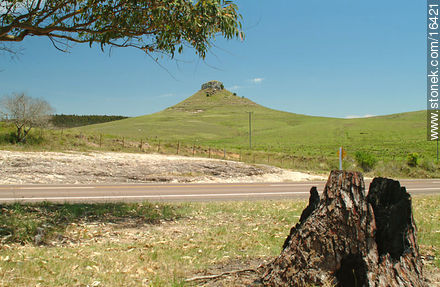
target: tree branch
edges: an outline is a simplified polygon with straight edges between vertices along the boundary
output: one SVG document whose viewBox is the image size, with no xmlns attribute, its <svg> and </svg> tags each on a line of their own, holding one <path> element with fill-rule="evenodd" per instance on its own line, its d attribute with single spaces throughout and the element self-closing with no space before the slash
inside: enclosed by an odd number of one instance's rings
<svg viewBox="0 0 440 287">
<path fill-rule="evenodd" d="M 17 0 L 10 0 L 5 13 L 0 12 L 0 42 L 18 42 L 29 36 L 42 36 L 49 37 L 54 47 L 61 51 L 67 52 L 69 48 L 66 42 L 64 49 L 60 47 L 60 43 L 54 40 L 57 38 L 78 43 L 100 43 L 102 48 L 106 45 L 117 47 L 134 47 L 142 50 L 146 53 L 159 52 L 165 53 L 173 57 L 176 50 L 181 53 L 182 43 L 188 43 L 201 58 L 205 57 L 207 50 L 212 46 L 209 42 L 218 32 L 227 39 L 236 38 L 241 38 L 241 24 L 236 5 L 224 0 L 199 0 L 195 2 L 191 0 L 114 0 L 110 1 L 98 0 L 79 1 L 75 0 L 37 0 L 21 2 Z"/>
<path fill-rule="evenodd" d="M 205 280 L 211 280 L 219 278 L 224 276 L 238 274 L 238 273 L 253 272 L 257 272 L 257 269 L 261 267 L 263 265 L 261 265 L 256 269 L 244 269 L 238 270 L 228 271 L 218 274 L 202 276 L 198 276 L 190 278 L 185 280 L 185 282 L 189 282 Z"/>
</svg>

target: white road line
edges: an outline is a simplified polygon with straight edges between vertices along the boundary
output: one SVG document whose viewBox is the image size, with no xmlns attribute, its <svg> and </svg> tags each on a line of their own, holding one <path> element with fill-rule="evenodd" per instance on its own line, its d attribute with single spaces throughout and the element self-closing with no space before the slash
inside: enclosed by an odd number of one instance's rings
<svg viewBox="0 0 440 287">
<path fill-rule="evenodd" d="M 288 187 L 305 186 L 314 186 L 318 185 L 325 184 L 324 182 L 322 183 L 314 183 L 298 184 L 272 184 L 268 186 L 277 187 Z"/>
<path fill-rule="evenodd" d="M 411 191 L 426 190 L 440 190 L 440 185 L 439 187 L 425 188 L 414 188 L 406 189 L 407 191 Z"/>
<path fill-rule="evenodd" d="M 305 194 L 309 194 L 309 192 L 275 192 L 271 193 L 267 192 L 265 193 L 240 193 L 218 194 L 187 194 L 181 195 L 177 194 L 161 195 L 152 195 L 114 196 L 95 196 L 73 197 L 36 197 L 4 198 L 0 198 L 0 202 L 3 201 L 8 201 L 31 200 L 75 200 L 112 199 L 121 199 L 140 198 L 151 199 L 172 198 L 174 197 L 179 198 L 186 197 L 190 198 L 199 197 L 225 197 L 229 196 L 233 197 L 246 196 L 273 195 L 286 195 Z"/>
<path fill-rule="evenodd" d="M 19 187 L 16 189 L 23 190 L 52 190 L 75 189 L 93 189 L 97 188 L 93 186 L 83 186 L 79 187 L 65 186 L 58 186 L 52 187 L 48 186 L 44 187 L 39 187 L 39 186 L 37 187 Z"/>
</svg>

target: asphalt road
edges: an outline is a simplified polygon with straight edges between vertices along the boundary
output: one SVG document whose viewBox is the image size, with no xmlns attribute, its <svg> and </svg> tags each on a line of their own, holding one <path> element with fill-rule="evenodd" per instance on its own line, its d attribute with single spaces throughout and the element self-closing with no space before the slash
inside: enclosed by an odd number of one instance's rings
<svg viewBox="0 0 440 287">
<path fill-rule="evenodd" d="M 0 203 L 8 203 L 20 201 L 27 202 L 39 202 L 43 201 L 58 202 L 105 202 L 128 201 L 132 202 L 147 201 L 214 201 L 237 200 L 261 200 L 295 198 L 308 198 L 310 187 L 317 186 L 320 193 L 323 189 L 326 181 L 308 181 L 306 182 L 284 183 L 212 184 L 130 184 L 96 185 L 0 185 Z M 440 179 L 432 179 L 428 180 L 400 180 L 402 186 L 405 186 L 412 195 L 425 194 L 440 194 Z M 366 179 L 366 188 L 368 188 L 370 181 Z"/>
</svg>

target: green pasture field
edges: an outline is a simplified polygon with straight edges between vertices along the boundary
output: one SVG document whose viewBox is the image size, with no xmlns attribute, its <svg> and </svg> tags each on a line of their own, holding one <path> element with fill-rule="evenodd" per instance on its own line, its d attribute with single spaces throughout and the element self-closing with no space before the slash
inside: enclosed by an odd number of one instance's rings
<svg viewBox="0 0 440 287">
<path fill-rule="evenodd" d="M 325 171 L 338 167 L 337 151 L 341 145 L 347 152 L 345 168 L 356 169 L 355 153 L 359 151 L 370 153 L 377 159 L 376 175 L 397 175 L 413 177 L 434 177 L 440 175 L 436 163 L 436 143 L 426 141 L 426 111 L 420 111 L 367 118 L 347 119 L 307 116 L 269 109 L 224 90 L 208 97 L 204 91 L 200 91 L 179 104 L 157 113 L 108 123 L 87 126 L 77 129 L 82 132 L 93 134 L 105 134 L 135 139 L 145 138 L 155 146 L 159 140 L 175 142 L 189 146 L 194 145 L 215 148 L 219 150 L 228 149 L 245 154 L 250 151 L 249 140 L 249 112 L 252 112 L 252 151 L 263 153 L 256 156 L 258 161 L 264 164 L 267 152 L 279 166 L 289 167 L 289 157 L 297 160 L 292 164 L 303 170 Z M 418 153 L 422 168 L 416 171 L 404 165 L 409 153 Z M 280 162 L 284 156 L 286 165 Z M 253 162 L 249 153 L 248 161 Z"/>
<path fill-rule="evenodd" d="M 24 147 L 13 147 L 0 137 L 0 148 L 8 149 L 47 150 L 95 150 L 156 152 L 221 158 L 274 165 L 304 171 L 325 172 L 338 168 L 338 150 L 341 145 L 346 151 L 347 155 L 344 161 L 344 169 L 362 170 L 355 157 L 356 152 L 363 152 L 373 156 L 376 163 L 371 171 L 363 170 L 369 175 L 408 177 L 440 177 L 439 165 L 436 159 L 436 142 L 426 141 L 426 111 L 420 111 L 367 118 L 346 119 L 308 116 L 273 110 L 260 105 L 224 90 L 208 96 L 205 91 L 199 91 L 181 103 L 154 114 L 76 128 L 63 130 L 34 130 L 34 143 Z M 407 164 L 407 156 L 413 153 L 417 154 L 418 160 L 416 166 Z M 252 150 L 249 145 L 249 112 L 252 112 Z M 7 129 L 0 127 L 0 133 L 7 134 Z"/>
</svg>

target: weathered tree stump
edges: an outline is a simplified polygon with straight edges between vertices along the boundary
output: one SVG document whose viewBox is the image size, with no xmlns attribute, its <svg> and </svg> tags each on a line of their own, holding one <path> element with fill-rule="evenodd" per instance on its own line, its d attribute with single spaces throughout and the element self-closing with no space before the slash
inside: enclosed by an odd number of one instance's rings
<svg viewBox="0 0 440 287">
<path fill-rule="evenodd" d="M 327 182 L 322 199 L 320 199 L 316 188 L 312 188 L 308 207 L 304 210 L 299 222 L 291 231 L 284 244 L 281 254 L 272 262 L 266 266 L 261 281 L 265 286 L 303 286 L 331 284 L 338 286 L 428 286 L 422 276 L 422 263 L 420 259 L 415 233 L 416 229 L 412 214 L 411 197 L 397 181 L 383 178 L 375 178 L 370 186 L 369 196 L 365 196 L 365 188 L 362 174 L 356 172 L 332 171 Z"/>
</svg>

